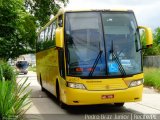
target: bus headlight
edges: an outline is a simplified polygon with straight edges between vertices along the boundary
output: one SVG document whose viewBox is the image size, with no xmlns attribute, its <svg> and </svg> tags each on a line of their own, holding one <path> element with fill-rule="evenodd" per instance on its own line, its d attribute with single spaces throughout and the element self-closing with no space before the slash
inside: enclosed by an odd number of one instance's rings
<svg viewBox="0 0 160 120">
<path fill-rule="evenodd" d="M 129 86 L 130 87 L 138 86 L 142 84 L 143 84 L 144 80 L 145 79 L 139 79 L 141 80 L 136 80 L 131 82 Z"/>
<path fill-rule="evenodd" d="M 68 82 L 67 85 L 67 87 L 78 89 L 86 89 L 86 88 L 83 84 L 79 83 Z"/>
</svg>

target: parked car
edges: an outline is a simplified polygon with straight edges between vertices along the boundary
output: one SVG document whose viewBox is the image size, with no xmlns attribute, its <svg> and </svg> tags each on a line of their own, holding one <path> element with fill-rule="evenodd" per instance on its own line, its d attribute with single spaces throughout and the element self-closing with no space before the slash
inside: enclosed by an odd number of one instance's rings
<svg viewBox="0 0 160 120">
<path fill-rule="evenodd" d="M 27 61 L 23 60 L 21 61 L 17 61 L 16 65 L 17 71 L 18 73 L 22 73 L 27 74 L 28 73 L 28 69 L 29 63 Z"/>
</svg>

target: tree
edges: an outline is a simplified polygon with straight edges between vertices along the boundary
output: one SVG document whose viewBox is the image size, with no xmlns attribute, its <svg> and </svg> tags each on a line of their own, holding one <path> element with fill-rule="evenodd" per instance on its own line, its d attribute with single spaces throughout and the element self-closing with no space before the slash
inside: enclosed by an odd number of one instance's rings
<svg viewBox="0 0 160 120">
<path fill-rule="evenodd" d="M 160 45 L 160 27 L 159 27 L 155 29 L 154 38 L 155 43 L 158 45 Z"/>
<path fill-rule="evenodd" d="M 26 0 L 25 3 L 26 7 L 29 11 L 29 12 L 35 16 L 38 21 L 38 24 L 39 22 L 40 26 L 44 26 L 49 20 L 51 15 L 55 15 L 58 11 L 60 8 L 60 7 L 64 5 L 65 6 L 67 4 L 68 0 Z"/>
<path fill-rule="evenodd" d="M 36 29 L 36 25 L 34 17 L 27 13 L 24 6 L 24 1 L 22 0 L 1 0 L 0 9 L 0 59 L 8 60 L 10 58 L 15 58 L 22 54 L 24 54 L 29 53 L 34 51 L 35 47 Z"/>
<path fill-rule="evenodd" d="M 160 55 L 160 43 L 159 45 L 160 41 L 160 28 L 158 28 L 160 27 L 156 28 L 153 34 L 153 43 L 152 47 L 147 49 L 143 49 L 143 54 L 144 56 L 153 55 Z M 142 47 L 145 48 L 146 47 L 145 40 L 146 42 L 145 33 L 143 33 L 142 35 L 141 33 Z"/>
<path fill-rule="evenodd" d="M 10 58 L 15 58 L 23 54 L 31 53 L 35 51 L 36 31 L 36 30 L 39 26 L 43 26 L 47 22 L 49 21 L 51 15 L 55 15 L 60 8 L 60 7 L 64 5 L 69 1 L 67 0 L 0 0 L 0 59 L 8 60 Z"/>
</svg>

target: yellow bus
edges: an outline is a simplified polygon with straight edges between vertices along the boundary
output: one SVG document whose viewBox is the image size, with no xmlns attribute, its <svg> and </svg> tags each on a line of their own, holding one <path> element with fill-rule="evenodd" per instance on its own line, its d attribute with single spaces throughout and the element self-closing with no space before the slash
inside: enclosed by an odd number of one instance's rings
<svg viewBox="0 0 160 120">
<path fill-rule="evenodd" d="M 140 29 L 144 30 L 146 37 L 146 48 L 152 46 L 152 32 L 150 28 L 139 26 L 137 24 L 133 10 L 60 10 L 57 15 L 46 24 L 38 33 L 36 58 L 37 72 L 37 78 L 43 90 L 46 90 L 55 95 L 61 106 L 68 105 L 83 105 L 106 104 L 110 103 L 120 107 L 124 105 L 125 102 L 134 102 L 142 100 L 143 82 L 144 80 L 143 75 L 142 54 L 142 50 L 140 38 Z"/>
</svg>

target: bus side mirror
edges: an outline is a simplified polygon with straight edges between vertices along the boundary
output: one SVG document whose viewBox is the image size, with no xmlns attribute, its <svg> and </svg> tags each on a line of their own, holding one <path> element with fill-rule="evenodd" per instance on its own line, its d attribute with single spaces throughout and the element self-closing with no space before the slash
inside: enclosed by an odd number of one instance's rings
<svg viewBox="0 0 160 120">
<path fill-rule="evenodd" d="M 152 47 L 153 41 L 152 30 L 150 28 L 142 26 L 137 27 L 140 29 L 143 29 L 145 31 L 146 39 L 146 47 L 148 48 Z"/>
<path fill-rule="evenodd" d="M 60 27 L 56 29 L 56 47 L 61 48 L 63 48 L 64 43 L 64 39 L 63 28 Z"/>
</svg>

